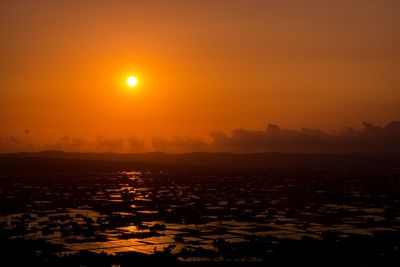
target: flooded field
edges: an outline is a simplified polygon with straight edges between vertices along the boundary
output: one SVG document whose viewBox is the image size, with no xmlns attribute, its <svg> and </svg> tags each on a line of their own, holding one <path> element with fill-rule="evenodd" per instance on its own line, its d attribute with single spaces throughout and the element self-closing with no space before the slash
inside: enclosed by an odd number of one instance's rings
<svg viewBox="0 0 400 267">
<path fill-rule="evenodd" d="M 270 253 L 283 241 L 326 240 L 344 240 L 362 238 L 373 240 L 388 236 L 399 239 L 400 227 L 400 170 L 395 169 L 365 170 L 360 169 L 322 170 L 299 170 L 291 171 L 275 170 L 255 172 L 181 168 L 147 169 L 133 168 L 125 171 L 107 172 L 68 172 L 2 173 L 0 178 L 1 228 L 10 238 L 43 239 L 58 246 L 57 254 L 66 255 L 85 251 L 115 255 L 132 252 L 151 254 L 161 251 L 172 253 L 182 260 L 219 260 L 227 247 L 234 250 L 236 258 L 258 260 Z M 261 239 L 270 246 L 261 253 L 250 254 L 245 248 L 251 245 L 254 251 Z"/>
</svg>

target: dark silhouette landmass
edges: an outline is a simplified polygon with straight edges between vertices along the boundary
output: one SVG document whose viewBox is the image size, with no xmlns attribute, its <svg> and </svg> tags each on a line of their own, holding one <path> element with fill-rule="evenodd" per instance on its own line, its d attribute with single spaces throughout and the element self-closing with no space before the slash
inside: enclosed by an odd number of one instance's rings
<svg viewBox="0 0 400 267">
<path fill-rule="evenodd" d="M 56 150 L 34 153 L 0 154 L 0 257 L 4 266 L 142 266 L 150 265 L 175 266 L 397 266 L 400 262 L 400 154 L 295 154 L 273 153 L 247 154 L 215 153 L 168 154 L 160 153 L 128 154 L 100 153 L 65 153 Z"/>
<path fill-rule="evenodd" d="M 282 168 L 313 168 L 356 167 L 360 168 L 381 167 L 400 167 L 400 153 L 381 154 L 371 153 L 348 153 L 344 154 L 322 153 L 299 154 L 289 153 L 259 153 L 245 154 L 223 153 L 212 153 L 206 152 L 196 153 L 174 154 L 160 153 L 156 152 L 150 153 L 123 154 L 113 153 L 71 153 L 59 151 L 42 151 L 44 152 L 27 153 L 0 154 L 0 169 L 42 168 L 68 168 L 68 166 L 81 165 L 86 168 L 100 169 L 107 168 L 115 169 L 124 168 L 134 165 L 170 165 L 225 168 L 261 169 Z"/>
</svg>

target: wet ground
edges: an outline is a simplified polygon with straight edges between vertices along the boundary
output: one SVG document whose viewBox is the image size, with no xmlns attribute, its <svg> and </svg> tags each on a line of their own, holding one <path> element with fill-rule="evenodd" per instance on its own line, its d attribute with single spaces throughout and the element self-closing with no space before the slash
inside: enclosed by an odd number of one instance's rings
<svg viewBox="0 0 400 267">
<path fill-rule="evenodd" d="M 260 171 L 216 170 L 201 168 L 161 168 L 145 169 L 133 167 L 124 171 L 106 172 L 24 172 L 2 173 L 0 178 L 1 228 L 11 234 L 9 238 L 43 239 L 53 244 L 61 244 L 60 255 L 85 251 L 100 253 L 115 254 L 133 251 L 148 254 L 158 251 L 169 251 L 184 260 L 202 260 L 219 259 L 220 244 L 244 244 L 256 238 L 270 238 L 276 242 L 283 240 L 322 240 L 333 236 L 340 239 L 357 236 L 373 238 L 380 235 L 394 235 L 400 233 L 400 169 L 377 169 L 373 170 L 353 169 L 264 170 Z"/>
</svg>

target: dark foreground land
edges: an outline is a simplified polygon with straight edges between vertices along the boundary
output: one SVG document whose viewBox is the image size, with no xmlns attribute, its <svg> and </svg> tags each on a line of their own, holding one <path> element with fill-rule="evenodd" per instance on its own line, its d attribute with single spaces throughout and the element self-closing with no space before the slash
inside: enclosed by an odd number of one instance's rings
<svg viewBox="0 0 400 267">
<path fill-rule="evenodd" d="M 369 155 L 363 154 L 329 155 L 316 154 L 310 155 L 263 154 L 242 155 L 205 153 L 182 155 L 150 154 L 136 155 L 100 154 L 70 154 L 57 152 L 31 154 L 0 155 L 0 266 L 144 266 L 148 265 L 205 266 L 311 266 L 400 266 L 400 157 L 395 155 Z"/>
</svg>

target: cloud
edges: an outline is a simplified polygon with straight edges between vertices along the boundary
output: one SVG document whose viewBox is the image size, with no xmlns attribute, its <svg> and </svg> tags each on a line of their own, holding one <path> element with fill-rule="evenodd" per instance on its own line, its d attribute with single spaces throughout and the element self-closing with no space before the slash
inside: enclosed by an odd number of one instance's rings
<svg viewBox="0 0 400 267">
<path fill-rule="evenodd" d="M 129 137 L 127 140 L 128 151 L 133 152 L 144 152 L 146 147 L 145 140 L 142 138 L 133 137 Z"/>
<path fill-rule="evenodd" d="M 386 153 L 399 151 L 400 147 L 400 122 L 394 120 L 383 127 L 364 122 L 362 129 L 355 129 L 346 127 L 337 132 L 326 132 L 316 129 L 283 129 L 276 125 L 269 124 L 264 131 L 258 131 L 242 129 L 237 129 L 232 131 L 231 136 L 221 132 L 215 132 L 211 134 L 213 141 L 211 145 L 215 150 L 244 153 L 245 152 L 267 152 L 271 151 L 284 152 L 381 152 Z"/>
<path fill-rule="evenodd" d="M 211 133 L 211 142 L 207 142 L 200 138 L 194 137 L 175 137 L 171 138 L 157 137 L 152 137 L 147 145 L 145 139 L 133 137 L 125 138 L 100 136 L 91 141 L 73 137 L 65 136 L 52 143 L 41 146 L 37 143 L 35 148 L 28 141 L 15 136 L 0 137 L 0 152 L 13 152 L 41 150 L 60 150 L 70 152 L 102 152 L 131 153 L 155 151 L 173 153 L 200 152 L 227 152 L 244 153 L 267 152 L 308 153 L 357 153 L 361 152 L 370 153 L 398 153 L 400 149 L 400 121 L 394 121 L 382 126 L 364 122 L 360 129 L 345 127 L 338 131 L 328 132 L 317 129 L 302 128 L 298 129 L 286 129 L 274 124 L 270 124 L 263 130 L 235 129 L 229 134 L 222 132 Z"/>
<path fill-rule="evenodd" d="M 59 150 L 69 152 L 78 152 L 86 150 L 90 151 L 92 144 L 89 142 L 83 139 L 66 136 L 64 136 L 52 144 L 50 144 L 46 145 L 46 149 L 53 150 Z"/>
<path fill-rule="evenodd" d="M 144 151 L 144 140 L 136 138 L 131 137 L 126 139 L 117 137 L 109 137 L 99 136 L 93 141 L 89 141 L 84 139 L 66 136 L 64 136 L 55 142 L 50 144 L 46 145 L 46 150 L 58 150 L 70 152 L 130 152 Z"/>
<path fill-rule="evenodd" d="M 207 143 L 201 139 L 196 137 L 175 137 L 171 139 L 167 139 L 162 137 L 152 137 L 151 140 L 152 149 L 155 151 L 166 152 L 177 153 L 192 152 L 196 151 L 197 152 L 207 151 L 208 147 Z"/>
<path fill-rule="evenodd" d="M 96 151 L 105 152 L 120 152 L 124 150 L 124 144 L 125 140 L 122 138 L 110 138 L 99 136 L 96 141 L 94 146 Z"/>
<path fill-rule="evenodd" d="M 18 137 L 14 136 L 9 136 L 5 137 L 0 137 L 0 152 L 6 153 L 18 151 L 32 151 L 33 147 L 30 143 Z"/>
</svg>

